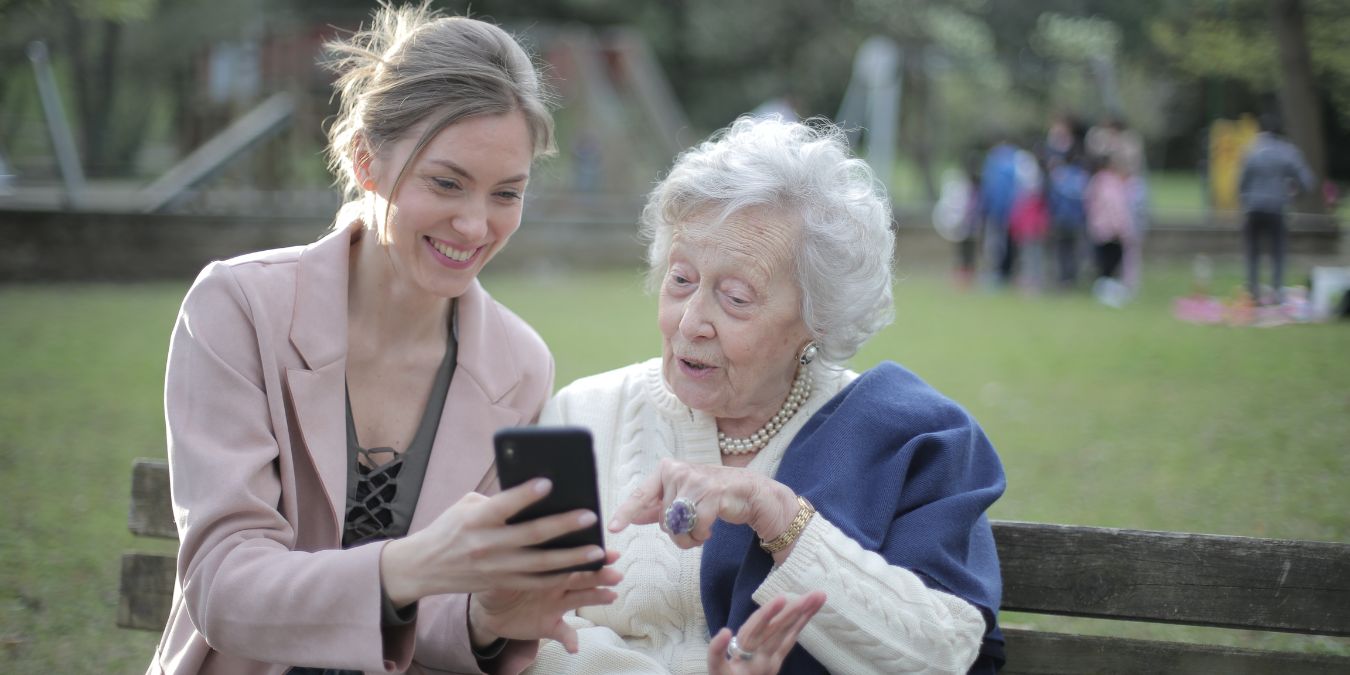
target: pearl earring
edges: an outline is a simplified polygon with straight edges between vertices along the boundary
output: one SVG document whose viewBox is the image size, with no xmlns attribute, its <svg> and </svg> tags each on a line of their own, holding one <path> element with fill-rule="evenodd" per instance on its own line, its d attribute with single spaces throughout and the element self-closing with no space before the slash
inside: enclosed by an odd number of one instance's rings
<svg viewBox="0 0 1350 675">
<path fill-rule="evenodd" d="M 813 341 L 806 344 L 802 349 L 799 355 L 798 360 L 801 365 L 807 365 L 813 362 L 818 354 L 818 345 Z"/>
</svg>

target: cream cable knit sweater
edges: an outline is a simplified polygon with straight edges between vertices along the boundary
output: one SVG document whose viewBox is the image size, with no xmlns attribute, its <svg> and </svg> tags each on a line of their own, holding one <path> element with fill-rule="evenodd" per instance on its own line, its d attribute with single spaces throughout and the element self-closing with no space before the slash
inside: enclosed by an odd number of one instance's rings
<svg viewBox="0 0 1350 675">
<path fill-rule="evenodd" d="M 827 602 L 801 633 L 798 641 L 833 673 L 966 672 L 976 657 L 985 627 L 978 609 L 958 597 L 929 589 L 910 570 L 890 565 L 878 554 L 866 551 L 818 513 L 805 529 L 788 559 L 771 573 L 752 597 L 762 605 L 778 595 L 797 595 L 817 589 L 827 592 Z M 545 642 L 530 673 L 705 673 L 709 637 L 699 593 L 700 549 L 680 550 L 653 524 L 607 534 L 607 546 L 623 552 L 616 566 L 626 575 L 613 606 L 584 608 L 568 619 L 580 635 L 580 653 L 569 656 L 557 642 Z M 608 518 L 665 456 L 691 463 L 720 463 L 714 418 L 683 405 L 663 383 L 660 358 L 576 381 L 559 392 L 543 412 L 540 423 L 588 426 L 594 435 L 603 517 Z M 813 414 L 858 375 L 815 366 L 812 373 L 816 384 L 808 401 L 747 467 L 772 476 L 788 444 Z"/>
</svg>

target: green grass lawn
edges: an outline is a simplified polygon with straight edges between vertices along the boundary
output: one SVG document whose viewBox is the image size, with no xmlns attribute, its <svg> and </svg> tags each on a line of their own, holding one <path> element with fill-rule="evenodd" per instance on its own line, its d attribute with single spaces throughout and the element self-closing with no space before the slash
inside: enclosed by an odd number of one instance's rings
<svg viewBox="0 0 1350 675">
<path fill-rule="evenodd" d="M 1260 329 L 1187 325 L 1170 318 L 1170 300 L 1188 287 L 1185 268 L 1152 269 L 1139 301 L 1119 311 L 1105 308 L 1078 294 L 1032 298 L 1013 293 L 960 293 L 939 274 L 917 273 L 897 283 L 897 322 L 868 343 L 853 365 L 860 370 L 887 358 L 899 361 L 969 408 L 982 423 L 1003 457 L 1010 488 L 992 512 L 996 518 L 1350 542 L 1350 359 L 1350 325 L 1307 325 Z M 127 285 L 0 286 L 0 492 L 9 500 L 0 552 L 0 660 L 11 673 L 143 672 L 158 635 L 114 628 L 119 551 L 148 546 L 125 533 L 131 461 L 136 456 L 164 456 L 161 389 L 168 335 L 186 283 Z M 495 295 L 536 326 L 556 352 L 559 384 L 658 354 L 654 300 L 643 293 L 637 273 L 599 272 L 564 276 L 489 276 L 485 282 Z M 1350 653 L 1349 641 L 1221 631 L 1129 627 L 1133 634 Z M 1007 623 L 1109 632 L 1116 624 L 1008 615 Z M 1216 289 L 1238 284 L 1236 265 L 1219 266 Z"/>
</svg>

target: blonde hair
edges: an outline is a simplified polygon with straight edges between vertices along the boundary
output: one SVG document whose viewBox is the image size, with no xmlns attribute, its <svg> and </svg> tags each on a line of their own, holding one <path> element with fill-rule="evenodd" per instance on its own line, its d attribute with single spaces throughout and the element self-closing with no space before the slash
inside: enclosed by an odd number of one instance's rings
<svg viewBox="0 0 1350 675">
<path fill-rule="evenodd" d="M 339 75 L 334 86 L 341 107 L 328 129 L 328 165 L 348 202 L 362 195 L 353 160 L 362 142 L 373 155 L 386 144 L 403 138 L 420 123 L 429 122 L 410 155 L 409 164 L 439 132 L 455 122 L 474 116 L 522 112 L 530 132 L 534 158 L 555 152 L 551 100 L 528 53 L 507 33 L 495 25 L 465 17 L 447 17 L 423 4 L 397 7 L 382 2 L 370 25 L 345 38 L 325 44 L 329 57 L 324 64 Z M 402 166 L 395 184 L 400 183 L 409 166 Z"/>
</svg>

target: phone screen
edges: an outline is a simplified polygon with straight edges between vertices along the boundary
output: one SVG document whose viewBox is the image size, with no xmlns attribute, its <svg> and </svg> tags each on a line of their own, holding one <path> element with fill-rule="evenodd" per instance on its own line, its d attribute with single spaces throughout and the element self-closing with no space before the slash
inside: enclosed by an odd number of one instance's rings
<svg viewBox="0 0 1350 675">
<path fill-rule="evenodd" d="M 589 545 L 604 546 L 595 462 L 590 431 L 582 427 L 521 427 L 498 430 L 494 438 L 498 475 L 503 491 L 542 476 L 552 481 L 553 489 L 546 497 L 532 504 L 508 520 L 512 524 L 577 509 L 589 509 L 597 514 L 597 522 L 590 527 L 569 533 L 541 544 L 539 548 L 569 548 Z M 597 561 L 558 571 L 599 570 L 604 563 Z"/>
</svg>

